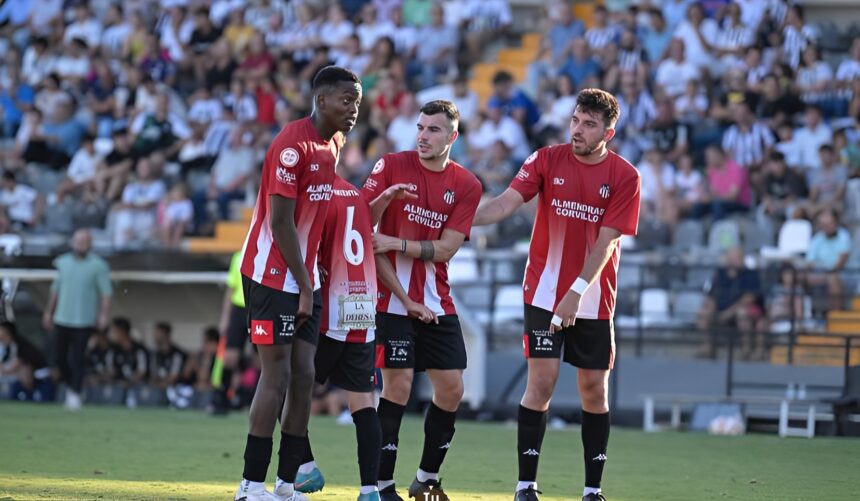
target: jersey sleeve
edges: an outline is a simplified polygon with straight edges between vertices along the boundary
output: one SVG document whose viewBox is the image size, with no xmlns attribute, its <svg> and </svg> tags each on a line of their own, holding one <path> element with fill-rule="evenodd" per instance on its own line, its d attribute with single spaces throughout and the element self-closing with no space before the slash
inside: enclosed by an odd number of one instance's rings
<svg viewBox="0 0 860 501">
<path fill-rule="evenodd" d="M 481 198 L 482 191 L 480 182 L 475 179 L 468 183 L 463 183 L 464 196 L 455 205 L 452 212 L 445 225 L 445 229 L 450 229 L 462 233 L 468 238 L 471 232 L 472 224 L 478 206 Z"/>
<path fill-rule="evenodd" d="M 273 144 L 267 153 L 265 171 L 269 177 L 269 195 L 276 195 L 293 199 L 297 198 L 298 192 L 298 178 L 303 174 L 307 161 L 307 152 L 304 144 L 298 141 L 285 140 Z"/>
<path fill-rule="evenodd" d="M 540 168 L 548 152 L 539 150 L 534 152 L 526 159 L 518 172 L 510 184 L 510 188 L 514 189 L 521 194 L 525 202 L 530 201 L 539 191 L 542 185 L 542 176 L 543 169 Z"/>
<path fill-rule="evenodd" d="M 390 165 L 392 157 L 389 155 L 385 155 L 378 160 L 374 166 L 369 176 L 361 190 L 362 196 L 369 202 L 375 199 L 386 190 L 390 182 L 390 177 L 388 173 L 391 169 Z"/>
<path fill-rule="evenodd" d="M 636 235 L 638 228 L 640 205 L 641 179 L 639 175 L 635 173 L 631 173 L 631 175 L 625 177 L 621 184 L 615 192 L 611 194 L 611 199 L 607 209 L 601 226 L 603 226 L 615 229 L 626 235 Z"/>
</svg>

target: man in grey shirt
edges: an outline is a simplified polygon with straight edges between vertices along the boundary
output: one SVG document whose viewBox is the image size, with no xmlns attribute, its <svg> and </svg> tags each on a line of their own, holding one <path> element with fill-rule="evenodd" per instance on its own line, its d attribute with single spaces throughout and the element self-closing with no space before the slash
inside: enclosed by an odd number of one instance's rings
<svg viewBox="0 0 860 501">
<path fill-rule="evenodd" d="M 55 331 L 57 364 L 63 381 L 68 385 L 65 406 L 71 410 L 78 410 L 81 405 L 81 395 L 85 366 L 85 352 L 89 337 L 96 328 L 103 330 L 107 328 L 112 291 L 109 266 L 106 261 L 90 252 L 92 239 L 88 230 L 77 230 L 71 241 L 72 252 L 61 255 L 53 262 L 58 272 L 52 285 L 49 300 L 43 316 L 43 327 Z"/>
</svg>

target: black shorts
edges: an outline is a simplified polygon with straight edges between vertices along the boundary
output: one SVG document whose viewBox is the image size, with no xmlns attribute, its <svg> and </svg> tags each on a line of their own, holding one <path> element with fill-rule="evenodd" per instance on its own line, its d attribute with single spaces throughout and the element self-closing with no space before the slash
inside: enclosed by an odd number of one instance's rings
<svg viewBox="0 0 860 501">
<path fill-rule="evenodd" d="M 526 304 L 524 314 L 525 333 L 523 337 L 524 355 L 528 358 L 562 358 L 566 362 L 579 368 L 587 369 L 608 370 L 613 368 L 615 351 L 613 320 L 576 319 L 575 324 L 553 334 L 548 330 L 552 320 L 553 312 Z"/>
<path fill-rule="evenodd" d="M 315 359 L 316 382 L 320 384 L 328 382 L 347 391 L 367 393 L 373 390 L 375 382 L 374 378 L 375 370 L 375 351 L 373 342 L 361 343 L 342 342 L 322 334 L 317 349 Z"/>
<path fill-rule="evenodd" d="M 247 324 L 252 344 L 261 345 L 286 344 L 292 342 L 294 338 L 302 339 L 314 345 L 318 342 L 322 305 L 322 297 L 320 289 L 314 292 L 312 315 L 301 327 L 297 333 L 295 329 L 295 316 L 298 306 L 299 298 L 298 294 L 280 291 L 264 286 L 248 278 L 243 275 L 243 285 L 247 314 Z"/>
<path fill-rule="evenodd" d="M 231 303 L 226 334 L 226 347 L 236 349 L 241 353 L 244 349 L 246 343 L 248 339 L 248 320 L 246 308 L 240 307 Z"/>
<path fill-rule="evenodd" d="M 401 315 L 378 312 L 376 318 L 376 365 L 380 368 L 411 368 L 417 371 L 432 369 L 444 370 L 465 369 L 467 365 L 467 355 L 461 327 L 457 315 L 438 316 L 439 324 L 429 324 Z"/>
</svg>

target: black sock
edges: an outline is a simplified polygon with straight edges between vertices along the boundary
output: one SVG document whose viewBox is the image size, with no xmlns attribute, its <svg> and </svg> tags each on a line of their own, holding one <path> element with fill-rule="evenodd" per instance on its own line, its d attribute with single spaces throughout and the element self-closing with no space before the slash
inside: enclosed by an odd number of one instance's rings
<svg viewBox="0 0 860 501">
<path fill-rule="evenodd" d="M 307 440 L 307 436 L 298 436 L 287 434 L 282 432 L 279 452 L 278 477 L 288 483 L 294 483 L 298 468 L 302 464 L 302 460 L 305 456 L 305 452 Z"/>
<path fill-rule="evenodd" d="M 546 429 L 548 412 L 532 410 L 520 405 L 518 412 L 518 438 L 517 445 L 519 472 L 518 480 L 522 482 L 535 482 L 537 474 L 541 448 Z"/>
<path fill-rule="evenodd" d="M 455 426 L 456 412 L 449 412 L 441 409 L 431 402 L 425 418 L 424 429 L 425 434 L 424 447 L 419 468 L 429 473 L 438 473 L 446 454 L 450 447 L 450 443 L 455 432 Z"/>
<path fill-rule="evenodd" d="M 583 410 L 581 432 L 584 451 L 585 469 L 585 487 L 599 488 L 606 459 L 606 453 L 610 428 L 609 413 L 593 414 Z"/>
<path fill-rule="evenodd" d="M 228 409 L 230 406 L 229 390 L 231 385 L 232 377 L 232 369 L 225 368 L 222 370 L 221 383 L 220 387 L 216 389 L 214 401 L 213 403 L 217 410 Z"/>
<path fill-rule="evenodd" d="M 393 480 L 397 454 L 397 448 L 399 441 L 399 431 L 403 415 L 405 410 L 405 406 L 394 403 L 381 397 L 377 409 L 377 413 L 380 424 L 382 435 L 382 445 L 380 453 L 379 470 L 379 480 Z"/>
<path fill-rule="evenodd" d="M 379 469 L 380 452 L 382 441 L 382 433 L 378 416 L 375 408 L 370 407 L 359 410 L 352 414 L 356 432 L 357 442 L 357 451 L 361 486 L 373 486 L 377 484 Z"/>
<path fill-rule="evenodd" d="M 272 449 L 272 437 L 258 437 L 249 434 L 247 437 L 246 446 L 244 454 L 244 467 L 243 478 L 253 482 L 265 482 L 266 475 L 271 457 Z"/>
<path fill-rule="evenodd" d="M 301 464 L 305 464 L 311 462 L 315 460 L 311 447 L 309 439 L 309 434 L 304 437 L 305 447 L 305 452 Z"/>
</svg>

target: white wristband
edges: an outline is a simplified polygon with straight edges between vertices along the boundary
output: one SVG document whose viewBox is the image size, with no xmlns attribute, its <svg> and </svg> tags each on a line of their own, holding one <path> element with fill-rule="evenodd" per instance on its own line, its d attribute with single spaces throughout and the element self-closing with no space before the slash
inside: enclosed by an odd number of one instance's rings
<svg viewBox="0 0 860 501">
<path fill-rule="evenodd" d="M 559 316 L 554 314 L 551 321 L 552 324 L 557 326 L 560 327 L 562 326 L 562 320 Z"/>
<path fill-rule="evenodd" d="M 586 291 L 589 286 L 589 282 L 582 278 L 578 277 L 571 287 L 570 290 L 582 296 Z"/>
</svg>

